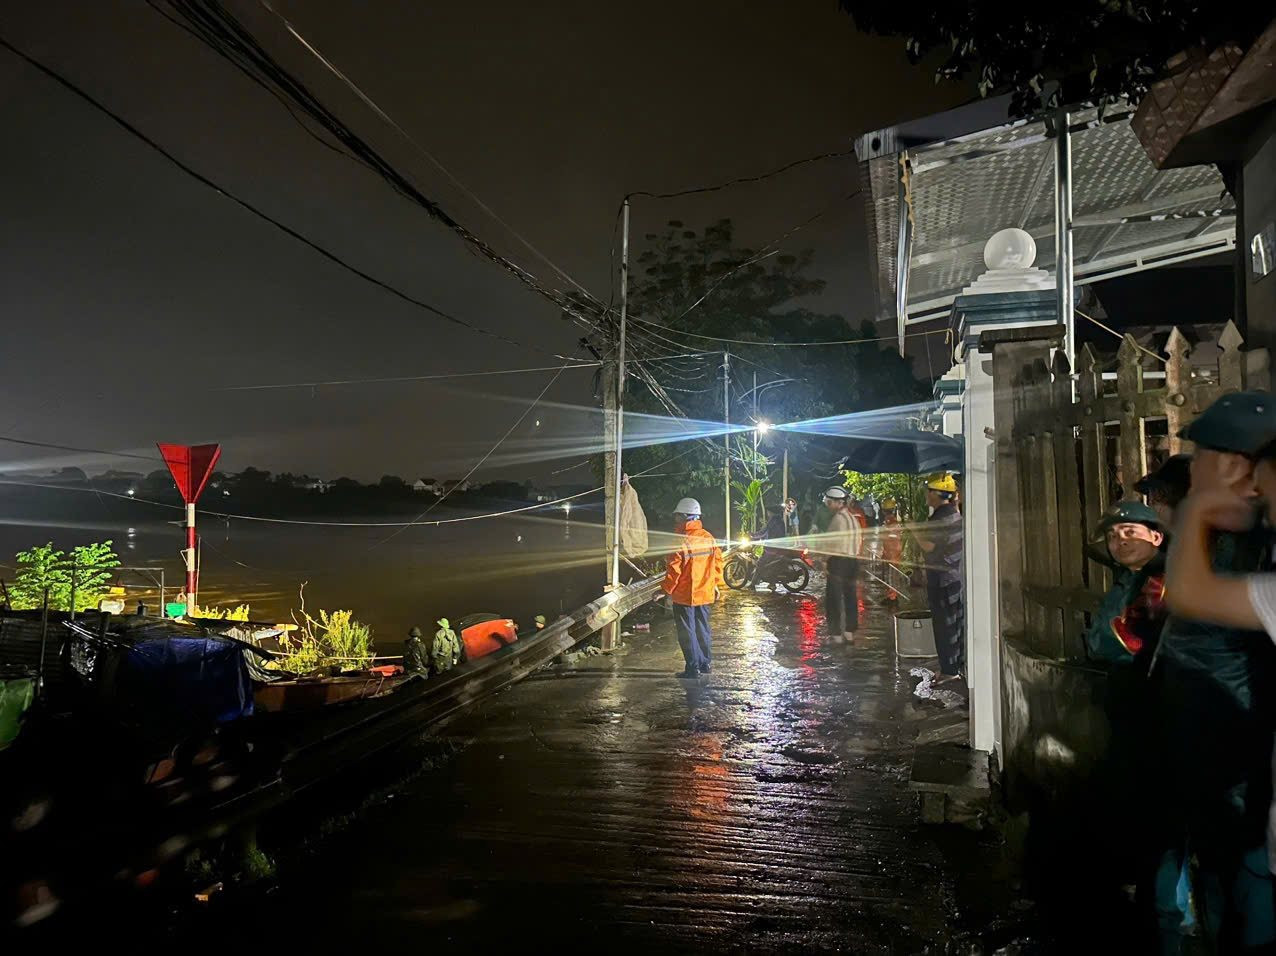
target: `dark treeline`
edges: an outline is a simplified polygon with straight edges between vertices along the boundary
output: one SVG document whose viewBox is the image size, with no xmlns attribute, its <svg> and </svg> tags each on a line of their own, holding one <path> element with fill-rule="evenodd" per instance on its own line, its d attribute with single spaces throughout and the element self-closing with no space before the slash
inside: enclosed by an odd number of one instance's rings
<svg viewBox="0 0 1276 956">
<path fill-rule="evenodd" d="M 589 485 L 541 487 L 529 482 L 498 480 L 467 485 L 454 481 L 410 480 L 388 474 L 370 485 L 345 477 L 327 481 L 288 473 L 274 474 L 250 467 L 237 473 L 214 472 L 198 504 L 202 511 L 269 516 L 305 514 L 401 514 L 421 511 L 430 506 L 482 509 L 495 505 L 514 506 L 552 500 L 588 490 Z M 146 474 L 118 471 L 89 475 L 79 468 L 66 468 L 49 475 L 0 477 L 0 512 L 15 518 L 29 512 L 101 516 L 104 506 L 110 515 L 123 518 L 135 512 L 141 518 L 158 512 L 150 503 L 179 507 L 182 501 L 167 470 L 156 470 Z M 589 497 L 572 504 L 589 505 Z M 120 498 L 133 498 L 133 506 Z"/>
</svg>

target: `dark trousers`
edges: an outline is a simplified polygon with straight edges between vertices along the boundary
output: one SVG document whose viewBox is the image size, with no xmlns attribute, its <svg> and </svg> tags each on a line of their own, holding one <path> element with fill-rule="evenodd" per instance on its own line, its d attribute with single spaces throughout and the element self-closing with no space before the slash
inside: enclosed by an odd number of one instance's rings
<svg viewBox="0 0 1276 956">
<path fill-rule="evenodd" d="M 1276 908 L 1266 854 L 1265 833 L 1272 786 L 1270 718 L 1261 701 L 1245 702 L 1222 688 L 1212 674 L 1163 655 L 1157 667 L 1158 715 L 1162 741 L 1159 811 L 1161 832 L 1156 908 L 1162 935 L 1162 953 L 1176 953 L 1180 944 L 1170 887 L 1176 864 L 1190 851 L 1196 858 L 1195 898 L 1203 936 L 1221 952 L 1272 952 L 1276 947 Z"/>
<path fill-rule="evenodd" d="M 826 615 L 830 633 L 834 635 L 856 631 L 859 625 L 858 604 L 858 560 L 846 557 L 829 557 L 828 562 L 828 573 L 826 587 Z"/>
<path fill-rule="evenodd" d="M 712 652 L 712 638 L 710 626 L 710 612 L 712 605 L 690 605 L 674 604 L 673 608 L 679 643 L 682 650 L 688 671 L 702 672 L 710 665 Z"/>
<path fill-rule="evenodd" d="M 930 605 L 937 653 L 942 674 L 952 676 L 959 674 L 965 663 L 964 606 L 961 577 L 929 571 L 926 576 L 928 600 Z"/>
</svg>

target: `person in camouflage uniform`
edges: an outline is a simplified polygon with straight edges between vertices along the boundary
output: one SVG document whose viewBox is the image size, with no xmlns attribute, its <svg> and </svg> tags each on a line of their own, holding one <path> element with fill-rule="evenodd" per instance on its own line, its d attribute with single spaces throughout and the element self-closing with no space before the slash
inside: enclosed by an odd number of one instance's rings
<svg viewBox="0 0 1276 956">
<path fill-rule="evenodd" d="M 422 630 L 415 626 L 410 629 L 408 637 L 404 644 L 403 664 L 405 672 L 428 674 L 430 667 L 430 659 L 429 652 L 422 640 Z"/>
<path fill-rule="evenodd" d="M 441 674 L 455 666 L 461 659 L 461 643 L 456 633 L 450 626 L 448 619 L 444 618 L 438 621 L 439 630 L 435 633 L 431 648 L 432 673 Z"/>
</svg>

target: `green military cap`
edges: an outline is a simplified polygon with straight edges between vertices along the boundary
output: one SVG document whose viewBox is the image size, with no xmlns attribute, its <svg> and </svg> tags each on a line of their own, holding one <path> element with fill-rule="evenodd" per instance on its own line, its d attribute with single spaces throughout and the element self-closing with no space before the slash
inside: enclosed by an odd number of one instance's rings
<svg viewBox="0 0 1276 956">
<path fill-rule="evenodd" d="M 1099 521 L 1096 534 L 1102 537 L 1113 526 L 1121 524 L 1142 524 L 1157 530 L 1161 530 L 1162 522 L 1156 511 L 1149 506 L 1139 501 L 1122 501 L 1110 508 Z"/>
<path fill-rule="evenodd" d="M 1180 432 L 1180 436 L 1208 449 L 1252 456 L 1276 438 L 1276 397 L 1264 392 L 1240 392 L 1222 396 L 1204 410 L 1199 417 Z"/>
</svg>

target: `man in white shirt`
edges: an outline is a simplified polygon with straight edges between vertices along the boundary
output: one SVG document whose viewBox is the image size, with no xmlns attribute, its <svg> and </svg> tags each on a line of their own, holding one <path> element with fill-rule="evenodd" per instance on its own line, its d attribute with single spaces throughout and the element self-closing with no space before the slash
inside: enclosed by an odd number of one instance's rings
<svg viewBox="0 0 1276 956">
<path fill-rule="evenodd" d="M 1172 666 L 1169 673 L 1153 673 L 1163 684 L 1175 671 L 1198 673 L 1194 695 L 1179 697 L 1178 705 L 1201 731 L 1184 731 L 1199 738 L 1192 762 L 1179 768 L 1181 779 L 1202 781 L 1199 786 L 1186 785 L 1194 798 L 1196 834 L 1189 836 L 1203 874 L 1197 898 L 1206 934 L 1225 951 L 1264 951 L 1276 944 L 1276 912 L 1272 905 L 1272 884 L 1265 871 L 1276 871 L 1270 759 L 1276 714 L 1276 652 L 1267 638 L 1276 638 L 1276 573 L 1270 572 L 1269 542 L 1257 524 L 1263 503 L 1270 513 L 1276 502 L 1276 397 L 1257 392 L 1228 395 L 1214 403 L 1184 434 L 1199 446 L 1192 463 L 1192 491 L 1176 512 L 1176 534 L 1167 566 L 1166 599 L 1172 613 L 1159 649 L 1164 652 L 1176 621 L 1177 658 L 1162 662 Z M 1226 545 L 1236 554 L 1251 542 L 1256 558 L 1247 566 L 1229 558 Z M 1261 844 L 1266 815 L 1267 851 Z"/>
<path fill-rule="evenodd" d="M 853 640 L 858 626 L 858 559 L 862 542 L 862 529 L 848 508 L 849 497 L 844 487 L 834 486 L 826 490 L 823 500 L 831 515 L 828 529 L 823 537 L 824 545 L 822 549 L 827 555 L 826 615 L 832 640 L 837 644 Z"/>
</svg>

